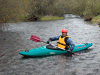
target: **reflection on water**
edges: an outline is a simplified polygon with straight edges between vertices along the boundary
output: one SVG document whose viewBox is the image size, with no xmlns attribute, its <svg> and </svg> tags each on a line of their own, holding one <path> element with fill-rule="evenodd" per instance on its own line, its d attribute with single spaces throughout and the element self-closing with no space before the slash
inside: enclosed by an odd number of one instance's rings
<svg viewBox="0 0 100 75">
<path fill-rule="evenodd" d="M 100 57 L 99 59 L 100 53 L 100 41 L 100 28 L 96 25 L 90 23 L 84 22 L 84 19 L 74 15 L 65 15 L 66 18 L 64 20 L 39 22 L 30 22 L 12 23 L 7 23 L 9 24 L 8 28 L 7 26 L 2 27 L 2 30 L 0 30 L 0 68 L 0 75 L 12 75 L 16 74 L 21 75 L 67 75 L 100 75 Z M 86 50 L 78 52 L 79 55 L 75 55 L 69 56 L 65 54 L 66 55 L 59 55 L 46 57 L 40 58 L 24 58 L 23 56 L 19 55 L 19 51 L 26 50 L 30 50 L 30 49 L 46 45 L 43 43 L 37 43 L 30 40 L 30 36 L 33 35 L 35 35 L 41 38 L 42 40 L 47 41 L 49 37 L 55 36 L 61 34 L 61 30 L 66 28 L 67 29 L 69 30 L 68 35 L 71 36 L 75 44 L 86 43 L 93 43 L 93 46 Z M 51 42 L 54 44 L 57 42 Z"/>
</svg>

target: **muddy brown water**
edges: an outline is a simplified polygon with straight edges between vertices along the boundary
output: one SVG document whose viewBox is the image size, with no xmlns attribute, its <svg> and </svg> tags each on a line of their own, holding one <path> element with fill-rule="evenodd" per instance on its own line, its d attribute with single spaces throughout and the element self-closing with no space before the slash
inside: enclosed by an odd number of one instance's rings
<svg viewBox="0 0 100 75">
<path fill-rule="evenodd" d="M 79 17 L 80 16 L 70 15 L 66 14 L 64 20 L 52 21 L 34 22 L 29 22 L 13 23 L 9 23 L 8 22 L 9 26 L 4 26 L 0 31 L 0 75 L 100 75 L 100 29 L 98 25 L 85 22 L 84 19 Z M 93 46 L 86 50 L 77 53 L 81 54 L 79 55 L 74 55 L 70 56 L 64 55 L 59 55 L 51 56 L 40 58 L 25 58 L 21 55 L 19 55 L 19 52 L 25 50 L 30 50 L 30 49 L 46 45 L 47 44 L 41 43 L 37 43 L 30 40 L 30 36 L 34 34 L 35 35 L 41 38 L 42 40 L 47 41 L 49 37 L 55 36 L 61 34 L 61 30 L 63 29 L 68 29 L 68 35 L 71 36 L 75 44 L 86 43 L 93 43 Z M 56 42 L 51 42 L 54 44 L 56 44 Z"/>
</svg>

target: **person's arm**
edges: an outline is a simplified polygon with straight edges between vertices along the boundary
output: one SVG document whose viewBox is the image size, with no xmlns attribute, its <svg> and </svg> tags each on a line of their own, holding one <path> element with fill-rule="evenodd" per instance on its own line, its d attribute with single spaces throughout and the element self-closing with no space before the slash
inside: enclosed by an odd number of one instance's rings
<svg viewBox="0 0 100 75">
<path fill-rule="evenodd" d="M 49 39 L 52 41 L 58 40 L 60 36 L 60 35 L 52 37 Z"/>
<path fill-rule="evenodd" d="M 69 48 L 72 52 L 73 50 L 75 46 L 75 45 L 71 38 L 69 38 L 66 40 L 64 41 L 72 47 Z"/>
<path fill-rule="evenodd" d="M 50 41 L 54 41 L 59 39 L 60 35 L 59 36 L 55 36 L 50 38 L 49 39 L 47 42 L 48 45 L 50 43 Z"/>
</svg>

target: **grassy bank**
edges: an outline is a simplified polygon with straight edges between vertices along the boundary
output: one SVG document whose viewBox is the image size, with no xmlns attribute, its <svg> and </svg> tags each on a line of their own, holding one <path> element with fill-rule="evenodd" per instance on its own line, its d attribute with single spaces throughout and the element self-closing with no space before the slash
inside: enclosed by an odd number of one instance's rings
<svg viewBox="0 0 100 75">
<path fill-rule="evenodd" d="M 36 20 L 36 21 L 48 21 L 59 20 L 66 19 L 64 17 L 54 16 L 41 16 L 43 17 L 39 17 L 41 18 Z M 23 21 L 27 22 L 30 22 L 30 20 L 26 20 L 26 18 L 22 16 L 19 17 L 21 18 L 17 18 L 19 19 L 15 22 L 25 22 Z M 10 21 L 12 23 L 16 21 Z M 34 21 L 35 21 L 35 20 L 31 20 Z"/>
<path fill-rule="evenodd" d="M 94 19 L 91 20 L 92 23 L 96 23 L 99 24 L 99 28 L 100 26 L 100 15 L 97 16 L 92 18 Z"/>
<path fill-rule="evenodd" d="M 40 21 L 48 21 L 55 20 L 59 20 L 64 19 L 64 17 L 52 16 L 45 16 L 41 18 Z"/>
</svg>

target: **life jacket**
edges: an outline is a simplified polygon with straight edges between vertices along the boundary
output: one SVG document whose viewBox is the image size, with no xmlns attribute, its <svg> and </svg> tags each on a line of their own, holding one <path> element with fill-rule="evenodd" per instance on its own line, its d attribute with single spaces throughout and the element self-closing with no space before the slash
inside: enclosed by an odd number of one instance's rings
<svg viewBox="0 0 100 75">
<path fill-rule="evenodd" d="M 69 47 L 70 46 L 65 43 L 65 38 L 72 38 L 70 36 L 66 36 L 62 38 L 62 34 L 59 38 L 58 45 L 58 47 L 65 49 L 68 49 Z"/>
</svg>

